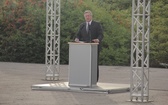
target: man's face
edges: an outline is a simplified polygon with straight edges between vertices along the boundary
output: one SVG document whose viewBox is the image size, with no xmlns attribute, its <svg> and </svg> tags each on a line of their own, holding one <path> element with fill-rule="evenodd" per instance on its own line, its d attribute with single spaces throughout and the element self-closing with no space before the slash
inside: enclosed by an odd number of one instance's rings
<svg viewBox="0 0 168 105">
<path fill-rule="evenodd" d="M 92 15 L 89 13 L 85 13 L 84 16 L 86 22 L 88 22 L 92 20 Z"/>
</svg>

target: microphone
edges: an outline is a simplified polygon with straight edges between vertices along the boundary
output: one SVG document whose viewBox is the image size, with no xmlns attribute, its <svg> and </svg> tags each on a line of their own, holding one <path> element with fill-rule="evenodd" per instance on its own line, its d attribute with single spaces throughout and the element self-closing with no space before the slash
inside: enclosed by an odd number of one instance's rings
<svg viewBox="0 0 168 105">
<path fill-rule="evenodd" d="M 81 31 L 85 25 L 83 23 L 80 29 Z"/>
<path fill-rule="evenodd" d="M 82 23 L 78 31 L 78 32 L 82 30 L 83 29 L 85 25 L 83 24 Z M 78 36 L 74 36 L 73 39 L 74 39 Z"/>
</svg>

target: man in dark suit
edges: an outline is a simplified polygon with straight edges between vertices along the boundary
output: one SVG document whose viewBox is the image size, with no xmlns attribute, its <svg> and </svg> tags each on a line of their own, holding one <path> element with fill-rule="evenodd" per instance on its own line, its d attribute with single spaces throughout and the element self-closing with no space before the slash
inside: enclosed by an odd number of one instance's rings
<svg viewBox="0 0 168 105">
<path fill-rule="evenodd" d="M 75 39 L 75 42 L 83 41 L 87 43 L 99 43 L 98 48 L 98 55 L 97 59 L 98 57 L 97 61 L 98 65 L 97 63 L 97 82 L 99 78 L 99 66 L 98 68 L 99 62 L 98 63 L 99 59 L 99 53 L 101 49 L 100 46 L 101 46 L 101 42 L 103 38 L 103 31 L 100 23 L 97 22 L 92 20 L 92 12 L 90 10 L 86 10 L 84 13 L 85 22 L 84 22 L 81 24 L 77 33 L 77 35 Z"/>
</svg>

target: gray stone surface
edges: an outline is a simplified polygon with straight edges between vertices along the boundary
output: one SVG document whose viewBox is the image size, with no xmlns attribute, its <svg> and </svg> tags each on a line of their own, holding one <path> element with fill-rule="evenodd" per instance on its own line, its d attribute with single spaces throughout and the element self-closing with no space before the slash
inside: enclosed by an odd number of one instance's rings
<svg viewBox="0 0 168 105">
<path fill-rule="evenodd" d="M 18 63 L 0 62 L 0 105 L 142 105 L 143 103 L 128 102 L 129 98 L 129 92 L 113 94 L 107 94 L 85 93 L 75 92 L 53 91 L 37 91 L 31 90 L 31 86 L 34 84 L 52 83 L 53 81 L 46 81 L 44 80 L 45 76 L 45 65 L 43 64 L 34 64 Z M 168 69 L 164 68 L 150 68 L 150 90 L 149 97 L 152 102 L 145 103 L 144 105 L 167 105 L 168 103 Z M 130 76 L 130 67 L 116 66 L 100 66 L 100 77 L 99 81 L 103 83 L 114 83 L 129 84 Z M 61 65 L 60 67 L 61 71 L 60 76 L 60 81 L 55 81 L 56 82 L 64 81 L 68 81 L 68 65 Z"/>
</svg>

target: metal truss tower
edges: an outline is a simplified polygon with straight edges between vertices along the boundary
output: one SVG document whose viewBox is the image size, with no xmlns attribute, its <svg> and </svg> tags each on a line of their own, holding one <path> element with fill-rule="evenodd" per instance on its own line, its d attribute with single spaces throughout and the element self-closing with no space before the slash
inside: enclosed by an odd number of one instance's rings
<svg viewBox="0 0 168 105">
<path fill-rule="evenodd" d="M 47 0 L 46 13 L 46 54 L 45 58 L 46 70 L 46 78 L 44 79 L 49 80 L 59 80 L 59 76 L 60 68 L 59 69 L 60 61 L 60 0 Z"/>
<path fill-rule="evenodd" d="M 132 0 L 132 28 L 131 47 L 131 77 L 130 96 L 130 101 L 136 101 L 145 102 L 149 101 L 149 46 L 150 24 L 150 8 L 151 0 Z"/>
</svg>

